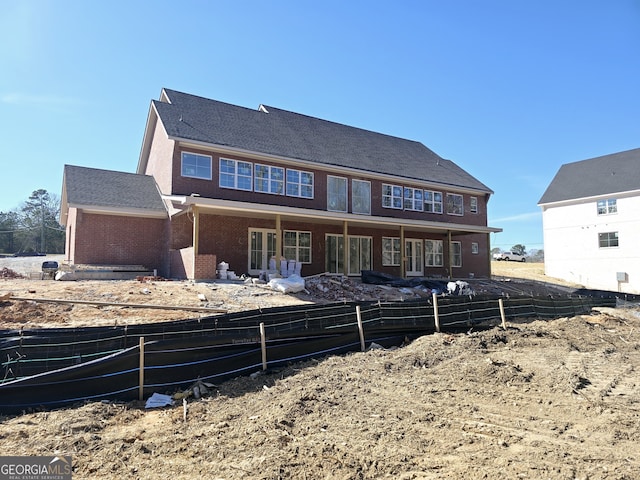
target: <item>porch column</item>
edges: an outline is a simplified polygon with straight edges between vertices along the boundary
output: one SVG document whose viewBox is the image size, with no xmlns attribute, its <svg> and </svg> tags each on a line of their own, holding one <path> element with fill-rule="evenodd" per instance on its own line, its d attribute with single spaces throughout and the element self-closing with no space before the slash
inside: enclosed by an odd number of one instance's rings
<svg viewBox="0 0 640 480">
<path fill-rule="evenodd" d="M 406 251 L 404 231 L 404 227 L 402 224 L 400 227 L 400 251 L 401 249 L 400 268 L 401 268 L 400 275 L 403 279 L 406 275 L 406 262 L 407 260 L 406 255 Z"/>
<path fill-rule="evenodd" d="M 448 257 L 448 261 L 449 279 L 453 278 L 452 271 L 453 273 L 452 244 L 452 237 L 451 230 L 447 232 L 448 239 L 447 243 Z"/>
<path fill-rule="evenodd" d="M 343 223 L 343 273 L 346 277 L 348 274 L 348 254 L 349 250 L 348 239 L 348 221 L 344 220 Z"/>
<path fill-rule="evenodd" d="M 198 255 L 199 245 L 199 211 L 197 206 L 193 204 L 192 208 L 193 218 L 193 238 L 194 258 Z"/>
<path fill-rule="evenodd" d="M 276 267 L 279 271 L 280 267 L 280 260 L 282 257 L 283 250 L 282 249 L 282 245 L 281 222 L 281 218 L 280 214 L 276 214 L 275 220 L 276 238 L 276 247 L 275 251 L 276 257 Z"/>
</svg>

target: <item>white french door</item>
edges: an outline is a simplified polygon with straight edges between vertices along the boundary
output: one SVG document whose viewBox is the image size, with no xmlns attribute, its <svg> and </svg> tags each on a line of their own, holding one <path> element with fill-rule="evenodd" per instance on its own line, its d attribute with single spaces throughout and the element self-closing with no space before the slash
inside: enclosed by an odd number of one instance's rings
<svg viewBox="0 0 640 480">
<path fill-rule="evenodd" d="M 406 276 L 424 276 L 424 261 L 423 240 L 419 239 L 405 239 L 406 272 Z"/>
<path fill-rule="evenodd" d="M 269 261 L 276 252 L 276 231 L 269 229 L 249 229 L 249 262 L 248 269 L 250 274 L 256 275 L 263 271 L 269 270 Z"/>
</svg>

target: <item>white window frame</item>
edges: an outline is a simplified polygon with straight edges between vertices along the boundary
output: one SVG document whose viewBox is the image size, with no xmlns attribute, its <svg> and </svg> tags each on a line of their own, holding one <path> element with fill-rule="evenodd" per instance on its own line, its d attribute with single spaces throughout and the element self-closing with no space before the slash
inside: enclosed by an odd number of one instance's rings
<svg viewBox="0 0 640 480">
<path fill-rule="evenodd" d="M 343 212 L 347 212 L 348 204 L 348 179 L 345 177 L 340 177 L 331 175 L 327 175 L 327 211 Z"/>
<path fill-rule="evenodd" d="M 399 185 L 387 184 L 382 183 L 382 207 L 401 210 L 403 207 L 403 187 Z M 385 190 L 390 190 L 386 193 Z"/>
<path fill-rule="evenodd" d="M 352 179 L 352 193 L 351 197 L 352 209 L 353 214 L 371 215 L 371 181 Z"/>
<path fill-rule="evenodd" d="M 314 199 L 314 174 L 315 173 L 296 169 L 291 169 L 287 168 L 285 173 L 286 189 L 286 196 L 310 199 Z M 296 174 L 298 179 L 290 178 L 290 174 Z M 305 178 L 310 179 L 310 183 L 304 181 Z"/>
<path fill-rule="evenodd" d="M 200 154 L 192 152 L 181 152 L 181 177 L 194 178 L 208 180 L 212 180 L 212 156 Z M 185 156 L 193 157 L 194 165 L 185 167 Z M 208 163 L 208 175 L 199 175 L 198 171 L 202 169 L 207 169 L 207 165 Z M 185 168 L 193 168 L 193 174 L 189 174 L 185 172 Z"/>
<path fill-rule="evenodd" d="M 459 241 L 451 241 L 451 249 L 450 253 L 451 257 L 451 266 L 455 268 L 462 268 L 462 243 Z"/>
<path fill-rule="evenodd" d="M 440 267 L 444 266 L 444 244 L 443 240 L 425 239 L 425 267 Z"/>
<path fill-rule="evenodd" d="M 285 169 L 282 167 L 255 163 L 254 168 L 254 190 L 255 192 L 279 195 L 284 195 L 284 189 Z M 264 172 L 266 176 L 259 175 L 259 169 L 261 174 Z M 266 182 L 266 188 L 263 186 Z"/>
<path fill-rule="evenodd" d="M 219 158 L 219 184 L 220 188 L 225 188 L 246 191 L 253 191 L 253 163 L 239 160 L 224 158 Z M 233 185 L 223 185 L 223 177 L 226 178 L 233 179 Z M 239 174 L 239 168 L 241 167 L 245 168 L 250 174 Z M 233 169 L 231 172 L 225 168 L 223 169 L 223 164 L 233 165 Z M 241 180 L 248 180 L 249 185 L 241 186 Z"/>
<path fill-rule="evenodd" d="M 382 246 L 381 244 L 382 252 L 382 266 L 400 266 L 401 260 L 401 246 L 399 237 L 382 237 Z"/>
<path fill-rule="evenodd" d="M 462 194 L 446 193 L 446 213 L 449 215 L 462 216 L 464 215 L 463 196 Z"/>
<path fill-rule="evenodd" d="M 619 232 L 615 231 L 613 232 L 602 232 L 598 233 L 598 245 L 600 249 L 607 248 L 619 248 Z"/>
<path fill-rule="evenodd" d="M 283 255 L 288 260 L 294 260 L 299 263 L 304 264 L 308 264 L 312 263 L 312 233 L 309 231 L 303 231 L 285 230 L 283 233 Z M 308 245 L 301 245 L 301 235 L 308 236 Z M 288 244 L 288 239 L 292 237 L 287 234 L 293 234 L 295 238 L 294 244 Z M 307 254 L 301 259 L 302 252 L 307 252 Z M 287 252 L 293 252 L 293 255 L 287 255 Z"/>
<path fill-rule="evenodd" d="M 248 228 L 248 272 L 251 274 L 257 274 L 261 271 L 266 271 L 269 267 L 269 262 L 272 256 L 276 255 L 276 249 L 275 245 L 276 241 L 275 237 L 277 233 L 275 229 L 253 228 Z M 262 265 L 262 268 L 252 268 L 252 264 L 251 264 L 254 251 L 252 248 L 253 244 L 252 239 L 253 234 L 260 234 L 262 237 L 262 242 L 259 249 L 255 250 L 257 252 L 259 251 L 262 255 L 261 261 Z M 273 244 L 271 251 L 269 248 L 269 236 L 271 236 Z"/>
<path fill-rule="evenodd" d="M 597 215 L 606 215 L 617 214 L 617 199 L 605 199 L 597 201 Z"/>
<path fill-rule="evenodd" d="M 403 206 L 404 210 L 409 211 L 424 211 L 424 191 L 421 189 L 409 187 L 404 187 L 403 194 Z"/>
<path fill-rule="evenodd" d="M 437 191 L 425 190 L 424 193 L 425 212 L 431 213 L 442 214 L 443 212 L 443 199 L 442 192 Z M 436 198 L 439 197 L 439 200 Z"/>
<path fill-rule="evenodd" d="M 347 268 L 347 275 L 354 276 L 360 276 L 362 270 L 371 270 L 373 263 L 373 240 L 371 236 L 349 235 L 347 239 L 348 243 Z M 356 246 L 358 255 L 356 270 L 355 272 L 351 270 L 352 262 L 353 258 L 352 253 L 352 247 L 354 242 L 357 242 Z M 369 265 L 363 265 L 362 259 L 363 261 L 362 246 L 363 242 L 368 242 L 368 251 L 369 255 L 365 262 Z"/>
<path fill-rule="evenodd" d="M 478 212 L 478 198 L 474 196 L 471 196 L 470 199 L 470 213 L 477 214 Z"/>
<path fill-rule="evenodd" d="M 474 254 L 479 254 L 479 243 L 477 242 L 472 242 L 471 245 L 471 253 Z"/>
</svg>

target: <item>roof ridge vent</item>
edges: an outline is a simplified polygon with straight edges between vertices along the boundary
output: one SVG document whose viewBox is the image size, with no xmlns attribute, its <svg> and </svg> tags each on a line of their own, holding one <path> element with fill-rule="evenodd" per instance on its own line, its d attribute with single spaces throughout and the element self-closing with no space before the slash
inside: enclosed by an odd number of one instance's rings
<svg viewBox="0 0 640 480">
<path fill-rule="evenodd" d="M 266 107 L 262 104 L 260 104 L 258 108 L 259 111 L 268 114 L 269 112 Z"/>
</svg>

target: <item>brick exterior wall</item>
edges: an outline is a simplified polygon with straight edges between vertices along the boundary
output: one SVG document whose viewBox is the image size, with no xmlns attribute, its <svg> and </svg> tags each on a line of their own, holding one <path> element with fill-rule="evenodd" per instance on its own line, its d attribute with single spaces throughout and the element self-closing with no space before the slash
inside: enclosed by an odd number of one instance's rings
<svg viewBox="0 0 640 480">
<path fill-rule="evenodd" d="M 161 275 L 165 275 L 168 267 L 166 249 L 167 219 L 156 219 L 124 216 L 93 214 L 77 211 L 74 220 L 71 216 L 67 228 L 73 232 L 70 239 L 69 260 L 75 264 L 128 265 L 142 265 L 150 270 L 157 269 Z"/>
</svg>

